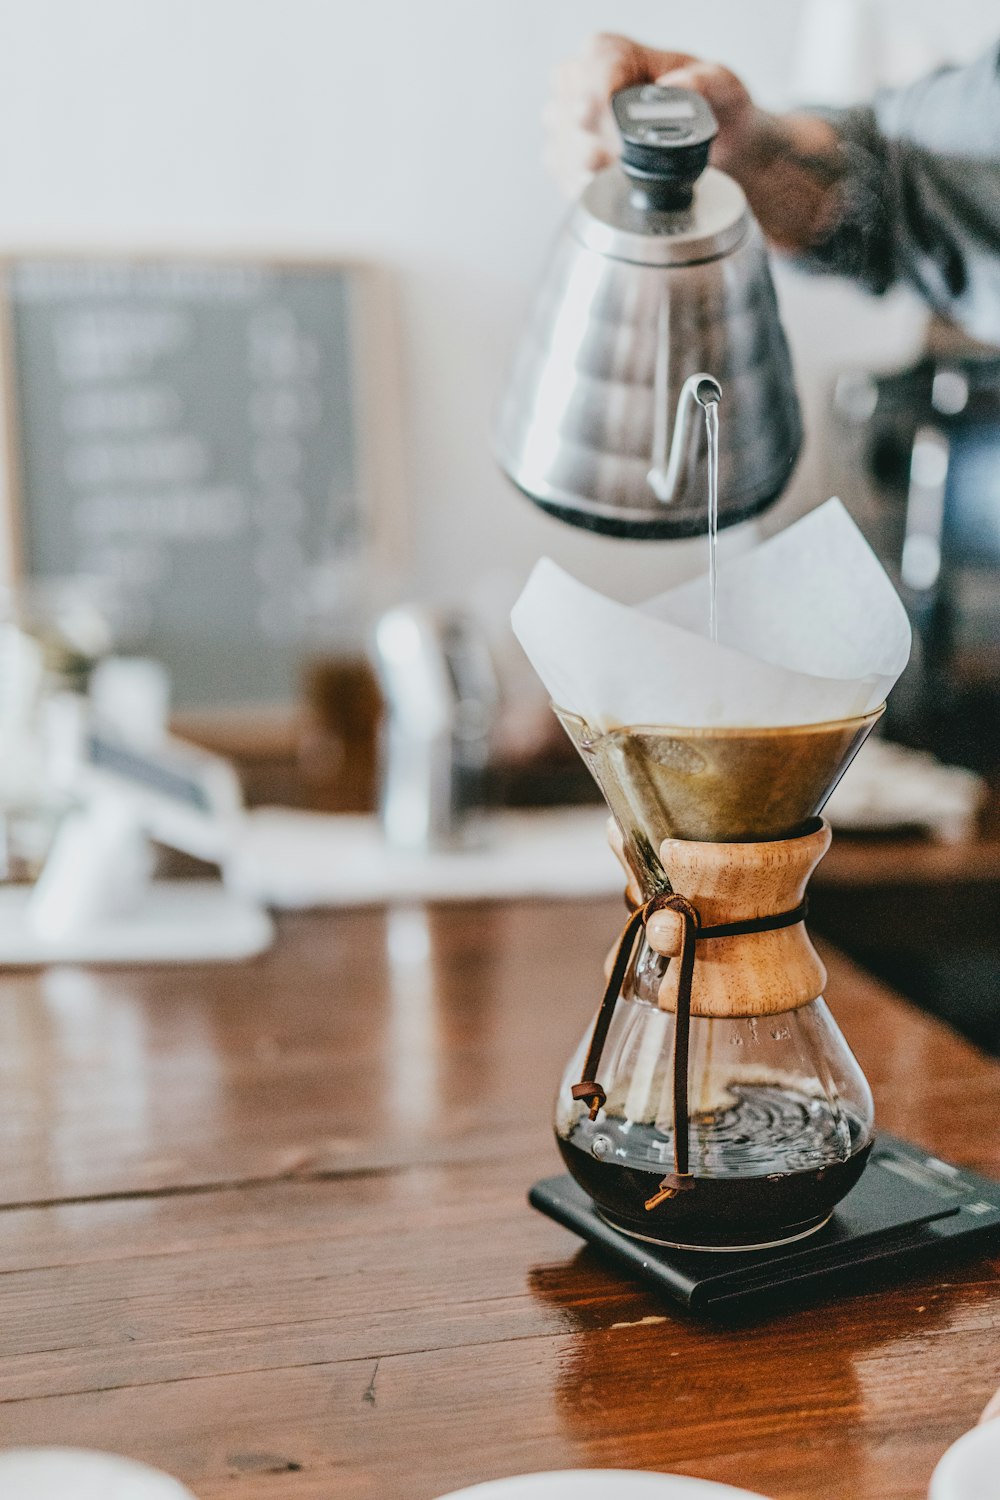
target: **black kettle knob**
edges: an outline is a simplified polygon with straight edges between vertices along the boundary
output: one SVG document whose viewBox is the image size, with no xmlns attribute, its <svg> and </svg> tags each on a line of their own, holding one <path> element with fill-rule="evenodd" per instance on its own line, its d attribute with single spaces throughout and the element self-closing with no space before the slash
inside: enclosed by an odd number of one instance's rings
<svg viewBox="0 0 1000 1500">
<path fill-rule="evenodd" d="M 635 199 L 643 207 L 667 211 L 683 209 L 691 204 L 695 182 L 707 165 L 711 143 L 718 131 L 716 117 L 707 102 L 697 91 L 650 84 L 621 89 L 612 96 L 612 108 L 622 140 L 621 168 L 635 184 Z"/>
</svg>

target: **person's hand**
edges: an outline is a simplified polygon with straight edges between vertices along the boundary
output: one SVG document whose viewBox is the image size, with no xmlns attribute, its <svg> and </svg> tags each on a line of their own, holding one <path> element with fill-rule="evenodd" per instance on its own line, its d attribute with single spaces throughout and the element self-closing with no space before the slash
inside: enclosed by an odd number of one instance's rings
<svg viewBox="0 0 1000 1500">
<path fill-rule="evenodd" d="M 592 37 L 577 56 L 562 63 L 554 72 L 551 95 L 542 115 L 546 133 L 545 162 L 552 176 L 568 196 L 576 196 L 594 173 L 618 159 L 620 139 L 610 108 L 611 94 L 625 87 L 654 81 L 697 91 L 706 98 L 717 118 L 720 130 L 712 149 L 712 162 L 736 175 L 755 150 L 755 137 L 762 120 L 742 82 L 728 68 L 680 52 L 656 50 L 619 35 L 603 34 Z"/>
<path fill-rule="evenodd" d="M 550 98 L 543 113 L 545 136 L 544 160 L 550 173 L 568 196 L 577 196 L 592 176 L 620 156 L 620 140 L 610 107 L 611 95 L 622 87 L 653 82 L 692 89 L 704 95 L 720 126 L 709 159 L 740 183 L 766 235 L 779 248 L 801 251 L 825 237 L 837 221 L 841 203 L 839 180 L 844 168 L 838 134 L 830 122 L 809 114 L 774 116 L 758 108 L 741 80 L 726 67 L 679 52 L 656 50 L 619 35 L 601 34 L 588 41 L 579 55 L 556 68 Z"/>
</svg>

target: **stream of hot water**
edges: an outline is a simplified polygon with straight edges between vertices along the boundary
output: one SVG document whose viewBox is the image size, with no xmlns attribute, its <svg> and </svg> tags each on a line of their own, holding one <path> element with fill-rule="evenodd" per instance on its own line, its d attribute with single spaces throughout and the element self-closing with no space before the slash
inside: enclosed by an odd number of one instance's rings
<svg viewBox="0 0 1000 1500">
<path fill-rule="evenodd" d="M 718 409 L 721 396 L 721 387 L 709 376 L 700 381 L 696 390 L 696 398 L 704 410 L 707 442 L 708 508 L 709 570 L 709 615 L 710 639 L 715 643 L 718 638 L 718 592 L 717 569 L 718 495 Z"/>
</svg>

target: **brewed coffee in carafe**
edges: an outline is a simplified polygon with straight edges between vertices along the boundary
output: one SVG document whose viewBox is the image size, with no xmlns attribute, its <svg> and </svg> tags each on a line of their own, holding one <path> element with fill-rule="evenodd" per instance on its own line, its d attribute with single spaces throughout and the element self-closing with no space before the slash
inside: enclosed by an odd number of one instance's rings
<svg viewBox="0 0 1000 1500">
<path fill-rule="evenodd" d="M 575 714 L 559 716 L 601 787 L 618 823 L 625 852 L 645 902 L 622 946 L 638 952 L 619 952 L 620 984 L 614 984 L 566 1070 L 557 1100 L 555 1136 L 568 1169 L 610 1223 L 633 1236 L 687 1248 L 720 1250 L 762 1247 L 800 1238 L 821 1227 L 861 1174 L 874 1137 L 870 1088 L 822 998 L 826 973 L 803 927 L 805 884 L 829 843 L 829 827 L 816 815 L 879 713 L 837 723 L 768 730 L 619 729 L 597 733 Z"/>
</svg>

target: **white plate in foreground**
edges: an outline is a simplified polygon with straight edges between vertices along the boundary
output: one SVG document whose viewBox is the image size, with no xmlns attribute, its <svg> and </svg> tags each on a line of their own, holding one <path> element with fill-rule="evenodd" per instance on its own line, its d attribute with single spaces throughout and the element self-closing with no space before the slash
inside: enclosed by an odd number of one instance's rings
<svg viewBox="0 0 1000 1500">
<path fill-rule="evenodd" d="M 1000 1417 L 993 1417 L 965 1434 L 950 1447 L 935 1468 L 930 1485 L 929 1500 L 995 1500 L 1000 1492 Z"/>
<path fill-rule="evenodd" d="M 3 1500 L 195 1500 L 190 1491 L 166 1473 L 114 1454 L 66 1448 L 0 1450 L 0 1495 Z"/>
<path fill-rule="evenodd" d="M 522 1475 L 484 1483 L 442 1496 L 438 1500 L 765 1500 L 757 1494 L 725 1485 L 689 1477 L 628 1470 L 574 1470 Z"/>
</svg>

